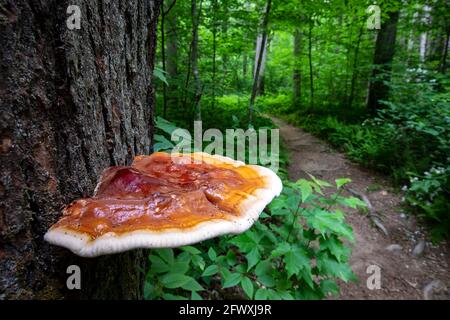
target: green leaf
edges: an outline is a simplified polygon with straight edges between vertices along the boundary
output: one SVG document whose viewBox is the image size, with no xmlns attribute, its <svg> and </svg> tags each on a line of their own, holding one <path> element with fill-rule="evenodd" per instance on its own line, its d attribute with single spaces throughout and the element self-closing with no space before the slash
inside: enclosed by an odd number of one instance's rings
<svg viewBox="0 0 450 320">
<path fill-rule="evenodd" d="M 170 265 L 170 272 L 173 273 L 185 274 L 189 269 L 189 261 L 175 261 L 171 267 Z"/>
<path fill-rule="evenodd" d="M 207 267 L 202 274 L 203 277 L 210 276 L 214 275 L 215 274 L 219 271 L 219 269 L 217 265 L 211 265 Z"/>
<path fill-rule="evenodd" d="M 161 277 L 161 283 L 167 288 L 172 289 L 181 287 L 186 284 L 191 280 L 191 278 L 183 274 L 174 273 L 170 273 Z"/>
<path fill-rule="evenodd" d="M 217 255 L 215 251 L 211 246 L 208 251 L 208 256 L 212 261 L 216 261 L 217 257 Z"/>
<path fill-rule="evenodd" d="M 228 250 L 226 257 L 226 261 L 228 264 L 228 265 L 232 266 L 236 265 L 237 261 L 236 254 L 231 250 L 232 249 Z"/>
<path fill-rule="evenodd" d="M 315 178 L 313 175 L 309 174 L 308 173 L 309 177 L 313 180 L 313 182 L 319 186 L 324 187 L 331 187 L 332 185 L 326 181 Z"/>
<path fill-rule="evenodd" d="M 170 135 L 171 135 L 174 130 L 178 129 L 178 127 L 174 124 L 159 116 L 158 116 L 155 121 L 155 127 Z"/>
<path fill-rule="evenodd" d="M 222 287 L 223 289 L 235 286 L 240 282 L 242 278 L 242 274 L 236 273 L 231 273 L 224 282 L 223 286 Z"/>
<path fill-rule="evenodd" d="M 300 270 L 304 269 L 308 271 L 311 269 L 310 260 L 306 252 L 303 248 L 293 248 L 292 250 L 286 253 L 284 257 L 284 261 L 286 265 L 286 269 L 288 273 L 288 277 L 290 277 L 295 274 L 298 274 Z"/>
<path fill-rule="evenodd" d="M 348 178 L 340 178 L 335 180 L 336 186 L 339 189 L 346 184 L 351 182 L 352 180 Z"/>
<path fill-rule="evenodd" d="M 188 252 L 195 255 L 200 254 L 201 254 L 201 251 L 196 248 L 192 246 L 184 246 L 179 248 L 182 250 Z"/>
<path fill-rule="evenodd" d="M 181 286 L 184 289 L 190 291 L 201 291 L 205 289 L 194 279 L 192 277 L 188 277 L 189 279 L 186 283 Z"/>
<path fill-rule="evenodd" d="M 285 300 L 293 300 L 295 299 L 291 293 L 287 291 L 277 291 L 277 293 L 280 298 L 280 299 Z"/>
<path fill-rule="evenodd" d="M 159 68 L 155 67 L 153 71 L 153 75 L 157 78 L 164 82 L 167 86 L 169 85 L 166 78 L 165 74 L 166 72 Z"/>
<path fill-rule="evenodd" d="M 255 294 L 255 300 L 267 300 L 268 296 L 268 292 L 267 289 L 265 289 L 261 288 L 257 290 Z"/>
<path fill-rule="evenodd" d="M 247 277 L 242 277 L 241 282 L 242 289 L 243 289 L 247 296 L 251 299 L 253 298 L 254 288 L 252 281 Z"/>
<path fill-rule="evenodd" d="M 366 206 L 365 202 L 355 197 L 338 197 L 337 200 L 338 203 L 342 205 L 356 209 L 358 207 L 362 207 L 362 208 L 366 207 Z"/>
<path fill-rule="evenodd" d="M 320 244 L 320 249 L 323 250 L 328 250 L 339 262 L 343 262 L 347 261 L 350 255 L 350 249 L 342 243 L 342 241 L 338 239 L 335 235 L 333 235 L 329 237 L 322 238 L 319 240 Z"/>
<path fill-rule="evenodd" d="M 271 256 L 274 257 L 278 257 L 284 255 L 291 250 L 291 247 L 289 243 L 285 242 L 282 242 L 276 245 L 278 246 L 272 252 Z"/>
<path fill-rule="evenodd" d="M 356 280 L 356 277 L 347 263 L 341 263 L 327 253 L 325 252 L 320 252 L 317 256 L 316 261 L 318 270 L 324 275 L 334 276 L 339 278 L 346 282 L 350 280 Z"/>
<path fill-rule="evenodd" d="M 191 294 L 191 300 L 203 300 L 203 299 L 196 291 L 192 291 Z"/>
<path fill-rule="evenodd" d="M 258 276 L 269 273 L 272 271 L 272 266 L 270 261 L 268 260 L 263 260 L 257 264 L 255 271 L 255 274 Z"/>
<path fill-rule="evenodd" d="M 154 291 L 154 287 L 151 283 L 147 282 L 145 282 L 144 287 L 144 299 L 152 299 L 153 297 Z"/>
<path fill-rule="evenodd" d="M 193 255 L 192 258 L 192 263 L 196 266 L 197 266 L 202 270 L 204 270 L 205 264 L 205 262 L 202 256 L 198 255 Z"/>
<path fill-rule="evenodd" d="M 320 209 L 315 209 L 307 212 L 310 212 L 307 216 L 307 222 L 310 227 L 319 231 L 323 235 L 330 231 L 346 238 L 351 241 L 353 241 L 353 235 L 351 227 L 347 225 L 342 221 L 343 219 L 342 215 L 337 211 L 333 213 Z"/>
<path fill-rule="evenodd" d="M 155 143 L 153 147 L 155 153 L 156 152 L 161 151 L 165 151 L 173 149 L 175 145 L 169 140 L 165 137 L 164 136 L 155 134 L 154 137 L 154 139 Z"/>
<path fill-rule="evenodd" d="M 149 259 L 151 262 L 150 270 L 153 272 L 158 273 L 165 273 L 169 271 L 170 270 L 170 266 L 159 257 L 155 255 L 151 255 L 150 254 Z"/>
<path fill-rule="evenodd" d="M 260 259 L 260 254 L 257 248 L 258 247 L 254 247 L 246 256 L 246 258 L 248 262 L 247 271 L 248 271 L 254 266 L 255 266 Z"/>
<path fill-rule="evenodd" d="M 165 293 L 163 296 L 164 299 L 167 300 L 190 300 L 187 298 L 182 296 L 170 294 L 171 293 Z"/>
<path fill-rule="evenodd" d="M 339 288 L 335 281 L 334 281 L 330 279 L 326 279 L 322 281 L 321 280 L 320 287 L 321 289 L 324 294 L 326 294 L 330 293 L 334 296 L 337 297 L 339 294 Z"/>
<path fill-rule="evenodd" d="M 265 287 L 274 287 L 276 284 L 276 279 L 271 275 L 273 274 L 267 273 L 269 274 L 264 274 L 257 277 L 258 281 L 262 283 Z"/>
<path fill-rule="evenodd" d="M 302 198 L 302 202 L 305 203 L 307 199 L 311 196 L 312 192 L 312 190 L 311 183 L 308 181 L 304 179 L 301 179 L 297 181 L 296 184 L 298 184 L 300 188 Z"/>
<path fill-rule="evenodd" d="M 250 238 L 249 237 L 247 233 L 243 233 L 238 236 L 235 237 L 231 240 L 229 242 L 234 245 L 238 247 L 238 248 L 241 252 L 246 253 L 250 252 L 254 247 L 255 245 L 254 241 Z"/>
<path fill-rule="evenodd" d="M 155 249 L 156 253 L 165 261 L 170 265 L 172 265 L 174 262 L 174 254 L 172 249 Z"/>
</svg>

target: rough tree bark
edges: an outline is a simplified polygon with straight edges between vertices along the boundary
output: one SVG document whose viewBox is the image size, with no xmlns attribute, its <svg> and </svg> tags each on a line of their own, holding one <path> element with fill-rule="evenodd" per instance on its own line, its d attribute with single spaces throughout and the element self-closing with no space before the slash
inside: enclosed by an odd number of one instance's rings
<svg viewBox="0 0 450 320">
<path fill-rule="evenodd" d="M 375 67 L 372 72 L 372 78 L 369 84 L 369 89 L 367 107 L 369 111 L 372 115 L 375 115 L 377 111 L 381 106 L 380 100 L 387 100 L 389 93 L 389 87 L 385 82 L 390 81 L 390 73 L 392 68 L 391 63 L 392 63 L 395 51 L 395 44 L 397 29 L 397 24 L 399 16 L 399 11 L 389 12 L 388 19 L 382 24 L 376 41 L 374 57 L 374 63 Z M 383 77 L 383 80 L 378 78 Z"/>
<path fill-rule="evenodd" d="M 77 198 L 91 195 L 102 170 L 109 165 L 128 165 L 136 154 L 147 154 L 151 151 L 152 137 L 152 113 L 154 100 L 151 80 L 156 36 L 156 25 L 160 1 L 114 1 L 107 4 L 100 0 L 44 1 L 0 0 L 0 67 L 2 76 L 0 82 L 0 144 L 0 275 L 0 299 L 122 298 L 129 299 L 142 297 L 146 257 L 143 250 L 136 250 L 121 254 L 89 259 L 79 258 L 65 249 L 49 245 L 43 241 L 44 232 L 60 217 L 62 206 Z M 66 269 L 71 263 L 81 267 L 81 290 L 69 291 L 66 287 Z M 81 29 L 69 30 L 66 26 L 68 5 L 78 5 L 81 10 Z"/>
</svg>

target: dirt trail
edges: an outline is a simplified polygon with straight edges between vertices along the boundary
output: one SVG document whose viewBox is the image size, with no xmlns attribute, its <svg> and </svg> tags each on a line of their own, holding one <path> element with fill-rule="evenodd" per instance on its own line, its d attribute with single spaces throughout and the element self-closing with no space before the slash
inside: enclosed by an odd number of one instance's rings
<svg viewBox="0 0 450 320">
<path fill-rule="evenodd" d="M 388 232 L 388 237 L 375 227 L 367 216 L 358 212 L 350 212 L 345 219 L 353 228 L 356 241 L 352 248 L 351 266 L 360 280 L 356 283 L 341 283 L 341 292 L 340 299 L 422 299 L 426 296 L 436 299 L 450 299 L 450 251 L 447 243 L 435 247 L 429 242 L 425 231 L 417 223 L 414 217 L 403 213 L 401 207 L 402 195 L 394 192 L 385 178 L 359 166 L 346 159 L 345 155 L 332 149 L 329 145 L 301 129 L 292 126 L 281 120 L 271 118 L 280 127 L 280 134 L 290 151 L 290 165 L 288 169 L 291 181 L 307 177 L 307 172 L 321 179 L 333 182 L 335 178 L 352 178 L 351 188 L 367 196 Z M 366 272 L 369 265 L 378 265 L 381 269 L 381 290 L 368 290 L 366 283 L 368 276 Z M 413 254 L 414 249 L 421 241 L 425 239 L 425 248 L 422 253 L 417 256 Z"/>
</svg>

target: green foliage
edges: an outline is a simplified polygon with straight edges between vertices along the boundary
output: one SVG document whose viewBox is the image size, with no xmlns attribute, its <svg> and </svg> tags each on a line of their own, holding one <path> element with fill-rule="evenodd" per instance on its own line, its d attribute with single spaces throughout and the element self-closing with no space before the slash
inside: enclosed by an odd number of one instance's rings
<svg viewBox="0 0 450 320">
<path fill-rule="evenodd" d="M 439 74 L 419 69 L 415 69 L 399 74 L 395 74 L 390 90 L 396 93 L 390 101 L 384 101 L 385 108 L 379 111 L 378 116 L 358 124 L 352 124 L 330 115 L 325 116 L 314 113 L 302 118 L 298 114 L 280 115 L 289 121 L 301 126 L 346 152 L 350 158 L 368 167 L 374 168 L 384 173 L 389 174 L 397 185 L 405 185 L 404 189 L 407 193 L 406 202 L 422 217 L 431 223 L 435 241 L 450 233 L 449 183 L 448 172 L 450 165 L 450 93 L 439 90 L 443 86 L 449 87 L 445 79 Z"/>
<path fill-rule="evenodd" d="M 404 186 L 406 193 L 406 199 L 410 206 L 422 217 L 433 222 L 434 227 L 432 231 L 432 235 L 435 240 L 439 240 L 448 235 L 450 228 L 450 207 L 448 201 L 450 194 L 450 166 L 445 167 L 434 167 L 427 171 L 422 175 L 414 175 L 410 180 L 410 187 Z"/>
<path fill-rule="evenodd" d="M 248 299 L 321 299 L 329 294 L 336 295 L 340 292 L 335 280 L 351 281 L 356 279 L 348 263 L 350 250 L 342 240 L 353 241 L 352 229 L 345 223 L 343 213 L 339 207 L 362 205 L 353 198 L 340 197 L 339 190 L 327 198 L 324 194 L 324 189 L 330 189 L 332 185 L 312 177 L 311 181 L 302 179 L 294 183 L 285 181 L 282 194 L 272 202 L 252 228 L 239 236 L 224 236 L 219 239 L 208 240 L 194 246 L 188 246 L 175 249 L 154 249 L 149 256 L 150 266 L 146 276 L 145 295 L 146 299 L 209 299 L 226 297 L 228 291 Z M 348 179 L 340 179 L 335 182 L 339 187 L 348 182 Z"/>
</svg>

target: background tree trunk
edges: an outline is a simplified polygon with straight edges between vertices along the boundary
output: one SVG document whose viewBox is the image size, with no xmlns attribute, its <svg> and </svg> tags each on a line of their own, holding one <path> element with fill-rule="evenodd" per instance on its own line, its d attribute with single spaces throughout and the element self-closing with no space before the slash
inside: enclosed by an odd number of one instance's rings
<svg viewBox="0 0 450 320">
<path fill-rule="evenodd" d="M 129 164 L 135 155 L 151 153 L 152 137 L 152 112 L 154 104 L 152 76 L 157 18 L 161 1 L 115 1 L 105 4 L 100 0 L 46 1 L 0 0 L 0 25 L 1 110 L 0 121 L 0 260 L 0 299 L 116 298 L 121 299 L 142 298 L 143 285 L 146 256 L 142 249 L 99 258 L 83 259 L 62 248 L 47 244 L 43 239 L 44 232 L 61 216 L 61 207 L 77 198 L 91 196 L 99 175 L 107 166 Z M 69 291 L 66 287 L 66 269 L 71 263 L 81 267 L 81 290 Z M 73 4 L 81 8 L 81 29 L 70 30 L 66 27 L 67 7 Z"/>
<path fill-rule="evenodd" d="M 375 115 L 377 110 L 380 108 L 380 100 L 387 100 L 389 93 L 389 87 L 383 81 L 390 81 L 390 74 L 392 67 L 391 65 L 393 60 L 395 49 L 395 44 L 397 29 L 397 24 L 399 16 L 399 11 L 390 12 L 387 20 L 382 24 L 376 41 L 374 57 L 374 63 L 375 67 L 372 72 L 372 80 L 370 80 L 367 107 L 371 114 Z M 381 75 L 384 79 L 378 79 Z"/>
<path fill-rule="evenodd" d="M 257 59 L 255 59 L 255 64 L 253 84 L 252 89 L 249 106 L 249 111 L 248 122 L 250 126 L 252 123 L 254 105 L 258 87 L 261 68 L 263 58 L 264 50 L 259 50 L 259 52 L 257 47 L 256 50 L 258 54 Z M 271 6 L 271 0 L 267 0 L 267 2 L 263 20 L 262 25 L 261 44 L 266 44 L 267 34 L 268 30 L 267 29 L 269 21 L 270 10 Z M 260 46 L 261 49 L 265 48 L 265 46 Z"/>
<path fill-rule="evenodd" d="M 200 0 L 199 8 L 197 10 L 197 5 L 196 0 L 192 0 L 191 3 L 192 27 L 191 62 L 195 86 L 194 109 L 194 119 L 201 122 L 201 104 L 202 86 L 199 73 L 198 64 L 198 29 L 200 21 L 201 14 L 202 8 L 202 0 Z"/>
<path fill-rule="evenodd" d="M 266 62 L 267 52 L 268 43 L 267 34 L 266 36 L 264 44 L 262 44 L 263 36 L 262 34 L 258 34 L 256 42 L 255 59 L 254 65 L 256 66 L 258 64 L 258 60 L 261 54 L 262 58 L 258 76 L 257 93 L 257 95 L 263 95 L 264 93 L 264 75 Z M 256 79 L 256 70 L 254 70 L 253 78 Z"/>
<path fill-rule="evenodd" d="M 309 107 L 311 111 L 314 109 L 314 87 L 313 74 L 312 53 L 312 35 L 313 23 L 312 16 L 310 16 L 309 18 L 309 22 L 308 43 L 308 56 L 309 66 L 310 86 L 310 105 Z"/>
<path fill-rule="evenodd" d="M 301 63 L 301 31 L 297 27 L 294 32 L 294 57 L 293 80 L 293 108 L 300 108 L 301 106 L 301 69 L 300 71 Z"/>
<path fill-rule="evenodd" d="M 167 18 L 167 44 L 166 49 L 167 57 L 166 61 L 167 65 L 167 73 L 169 77 L 169 85 L 167 88 L 167 101 L 169 108 L 177 110 L 179 105 L 179 96 L 180 94 L 178 89 L 179 85 L 178 60 L 178 49 L 177 18 L 176 12 L 171 12 Z"/>
<path fill-rule="evenodd" d="M 358 63 L 359 53 L 362 35 L 363 35 L 364 26 L 361 26 L 359 30 L 358 36 L 355 48 L 354 55 L 352 71 L 351 85 L 350 92 L 348 99 L 348 108 L 351 109 L 353 105 L 353 103 L 355 96 L 355 92 L 358 75 Z"/>
</svg>

